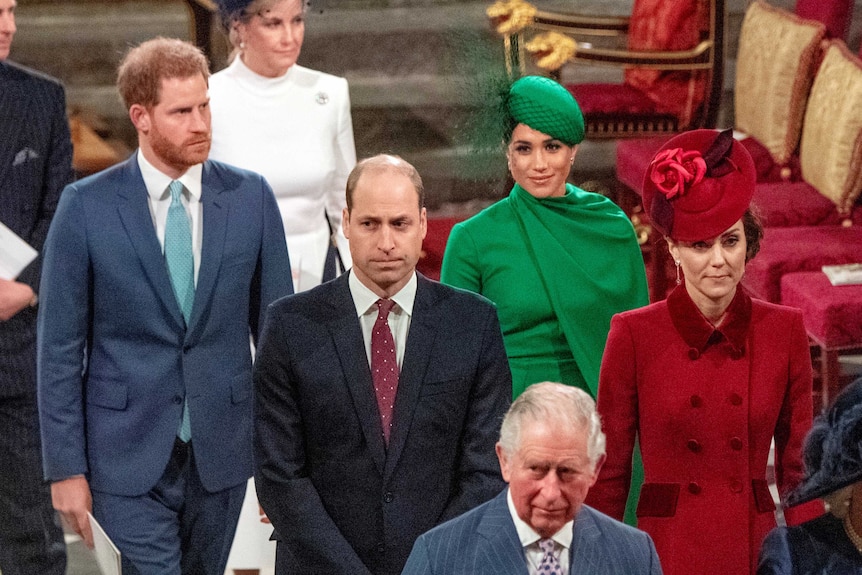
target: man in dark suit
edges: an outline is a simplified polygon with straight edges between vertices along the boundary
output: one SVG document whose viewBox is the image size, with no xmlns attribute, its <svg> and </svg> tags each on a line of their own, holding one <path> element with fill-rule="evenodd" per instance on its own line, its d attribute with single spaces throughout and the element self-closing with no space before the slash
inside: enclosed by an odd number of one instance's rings
<svg viewBox="0 0 862 575">
<path fill-rule="evenodd" d="M 277 531 L 276 574 L 399 574 L 415 538 L 424 531 L 491 498 L 504 485 L 492 455 L 496 432 L 511 395 L 511 379 L 495 308 L 479 296 L 430 281 L 414 271 L 426 230 L 422 182 L 414 167 L 398 157 L 383 155 L 361 161 L 349 176 L 343 228 L 348 239 L 354 268 L 334 281 L 277 302 L 269 310 L 255 369 L 256 402 L 255 477 L 259 499 Z"/>
<path fill-rule="evenodd" d="M 131 50 L 120 65 L 117 83 L 137 131 L 140 149 L 129 160 L 65 188 L 45 244 L 45 267 L 41 287 L 38 345 L 38 389 L 46 475 L 52 482 L 53 503 L 69 523 L 92 545 L 89 509 L 121 550 L 125 574 L 223 574 L 247 481 L 252 471 L 252 391 L 249 329 L 254 334 L 268 303 L 292 292 L 289 262 L 279 213 L 270 187 L 259 175 L 207 160 L 210 143 L 210 117 L 207 92 L 208 64 L 199 50 L 186 42 L 158 38 Z"/>
<path fill-rule="evenodd" d="M 605 457 L 605 440 L 594 402 L 586 392 L 563 384 L 546 382 L 530 386 L 511 406 L 502 424 L 496 450 L 503 476 L 510 487 L 487 503 L 422 535 L 416 542 L 403 573 L 407 575 L 436 574 L 457 575 L 533 575 L 537 574 L 560 575 L 661 575 L 661 569 L 654 545 L 647 534 L 619 522 L 583 504 L 589 489 L 595 482 Z"/>
<path fill-rule="evenodd" d="M 0 278 L 0 570 L 7 575 L 31 573 L 63 575 L 66 564 L 65 545 L 61 528 L 51 505 L 49 489 L 42 476 L 42 463 L 36 402 L 36 307 L 42 260 L 40 255 L 13 280 Z M 66 114 L 64 89 L 56 80 L 7 61 L 15 31 L 15 0 L 0 0 L 0 222 L 40 253 L 62 188 L 72 180 L 72 148 Z"/>
</svg>

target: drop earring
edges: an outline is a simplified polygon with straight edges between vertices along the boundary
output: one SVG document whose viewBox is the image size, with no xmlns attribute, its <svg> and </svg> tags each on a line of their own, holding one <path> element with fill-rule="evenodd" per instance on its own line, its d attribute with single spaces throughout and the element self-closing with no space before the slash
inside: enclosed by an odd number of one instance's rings
<svg viewBox="0 0 862 575">
<path fill-rule="evenodd" d="M 681 265 L 679 260 L 675 260 L 676 272 L 676 285 L 680 285 L 681 283 L 680 270 L 680 265 Z"/>
</svg>

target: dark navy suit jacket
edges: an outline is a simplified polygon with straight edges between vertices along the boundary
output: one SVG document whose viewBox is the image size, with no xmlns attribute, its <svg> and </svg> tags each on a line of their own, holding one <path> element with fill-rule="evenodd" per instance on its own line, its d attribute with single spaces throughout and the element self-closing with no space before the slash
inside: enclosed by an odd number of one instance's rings
<svg viewBox="0 0 862 575">
<path fill-rule="evenodd" d="M 252 392 L 249 330 L 255 333 L 269 303 L 293 291 L 281 218 L 271 190 L 261 176 L 209 160 L 203 164 L 201 201 L 203 234 L 194 305 L 187 328 L 175 297 L 148 204 L 147 191 L 134 154 L 126 161 L 65 188 L 45 245 L 45 268 L 42 276 L 38 344 L 38 383 L 45 472 L 50 481 L 86 473 L 93 490 L 124 496 L 144 495 L 160 479 L 171 455 L 186 396 L 188 400 L 195 460 L 203 486 L 211 492 L 242 484 L 252 473 Z"/>
<path fill-rule="evenodd" d="M 494 499 L 459 517 L 435 528 L 419 537 L 403 571 L 403 575 L 527 575 L 528 569 L 524 552 L 507 504 L 507 489 Z M 617 521 L 587 506 L 582 506 L 574 522 L 569 574 L 577 575 L 658 575 L 662 573 L 654 545 L 647 534 Z"/>
<path fill-rule="evenodd" d="M 348 284 L 348 274 L 309 291 L 285 298 L 271 306 L 255 367 L 256 402 L 255 475 L 259 499 L 278 533 L 280 575 L 287 573 L 399 574 L 417 536 L 428 529 L 493 497 L 504 486 L 493 450 L 500 424 L 511 398 L 511 378 L 494 305 L 480 296 L 419 277 L 394 410 L 394 423 L 388 447 L 384 443 L 363 336 Z"/>
<path fill-rule="evenodd" d="M 862 575 L 862 556 L 845 533 L 842 520 L 828 513 L 800 525 L 789 527 L 777 527 L 769 533 L 763 543 L 760 553 L 757 575 Z"/>
<path fill-rule="evenodd" d="M 42 263 L 41 252 L 62 188 L 72 180 L 72 147 L 67 119 L 64 90 L 57 80 L 4 60 L 0 65 L 0 221 L 39 252 L 40 256 L 19 275 L 17 281 L 25 283 L 38 292 Z M 0 323 L 0 396 L 35 395 L 35 365 L 36 309 L 26 308 L 7 321 Z"/>
</svg>

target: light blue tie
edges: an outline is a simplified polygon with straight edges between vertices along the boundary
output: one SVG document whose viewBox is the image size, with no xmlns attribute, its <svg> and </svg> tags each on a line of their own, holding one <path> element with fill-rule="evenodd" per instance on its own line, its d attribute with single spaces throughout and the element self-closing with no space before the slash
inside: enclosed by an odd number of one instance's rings
<svg viewBox="0 0 862 575">
<path fill-rule="evenodd" d="M 192 246 L 191 228 L 189 218 L 181 201 L 182 192 L 184 188 L 181 182 L 175 180 L 170 183 L 169 188 L 171 195 L 171 204 L 168 211 L 165 230 L 164 247 L 166 262 L 175 295 L 187 326 L 189 321 L 194 299 L 194 260 Z M 190 440 L 191 434 L 188 404 L 187 400 L 185 401 L 178 437 L 186 443 Z"/>
</svg>

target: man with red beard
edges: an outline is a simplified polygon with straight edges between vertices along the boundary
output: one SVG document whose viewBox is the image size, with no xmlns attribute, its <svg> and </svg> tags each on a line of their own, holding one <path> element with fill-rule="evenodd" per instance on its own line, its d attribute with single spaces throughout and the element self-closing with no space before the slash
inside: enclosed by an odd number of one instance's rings
<svg viewBox="0 0 862 575">
<path fill-rule="evenodd" d="M 251 422 L 252 389 L 249 332 L 256 335 L 268 303 L 292 292 L 289 260 L 279 213 L 270 187 L 260 175 L 206 160 L 211 143 L 207 61 L 198 49 L 182 41 L 157 38 L 130 50 L 119 67 L 117 84 L 138 134 L 139 150 L 125 162 L 65 188 L 45 244 L 38 325 L 38 382 L 45 474 L 52 483 L 53 504 L 68 524 L 92 546 L 90 511 L 121 550 L 124 573 L 222 575 L 252 465 Z"/>
</svg>

